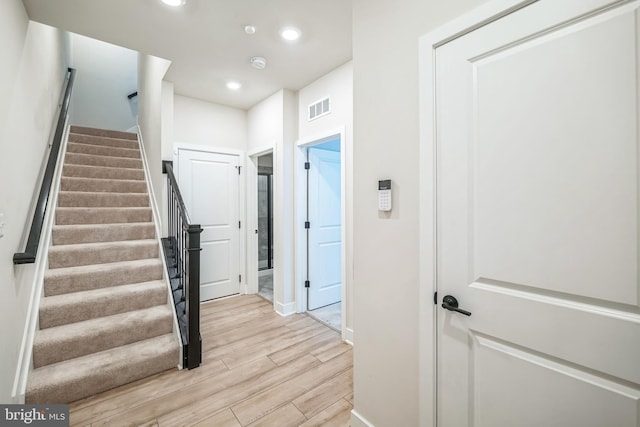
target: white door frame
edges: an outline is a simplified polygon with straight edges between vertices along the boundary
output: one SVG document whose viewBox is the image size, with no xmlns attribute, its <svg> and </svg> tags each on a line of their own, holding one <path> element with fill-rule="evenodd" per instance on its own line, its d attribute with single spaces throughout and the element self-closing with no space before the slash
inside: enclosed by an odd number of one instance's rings
<svg viewBox="0 0 640 427">
<path fill-rule="evenodd" d="M 194 144 L 176 142 L 173 145 L 173 163 L 175 176 L 179 176 L 179 164 L 178 160 L 179 150 L 196 151 L 216 154 L 233 155 L 238 156 L 238 161 L 241 169 L 239 185 L 239 217 L 242 225 L 240 229 L 239 238 L 239 249 L 240 255 L 239 264 L 239 268 L 242 279 L 240 286 L 240 293 L 246 293 L 247 284 L 246 253 L 246 246 L 245 244 L 247 232 L 246 204 L 245 187 L 245 151 L 224 148 L 220 148 L 213 146 L 205 146 Z"/>
<path fill-rule="evenodd" d="M 341 294 L 342 305 L 341 322 L 341 333 L 343 338 L 351 341 L 352 337 L 348 336 L 346 327 L 347 295 L 347 287 L 351 285 L 346 281 L 346 231 L 347 225 L 346 214 L 346 127 L 340 127 L 298 140 L 296 144 L 295 156 L 294 179 L 296 188 L 295 199 L 295 240 L 296 244 L 295 257 L 295 295 L 297 312 L 307 312 L 306 289 L 304 285 L 306 278 L 306 261 L 307 255 L 306 234 L 303 229 L 306 215 L 307 187 L 302 184 L 306 177 L 305 163 L 307 160 L 306 149 L 337 137 L 340 137 L 341 191 L 341 239 L 342 243 L 341 254 L 342 265 L 341 270 L 342 289 Z"/>
<path fill-rule="evenodd" d="M 246 271 L 246 293 L 252 294 L 258 293 L 259 289 L 258 260 L 258 236 L 255 232 L 258 228 L 257 199 L 258 195 L 257 191 L 258 181 L 258 157 L 275 152 L 273 146 L 251 150 L 247 154 L 246 172 L 247 188 L 247 225 L 246 229 L 247 249 L 246 260 L 247 258 Z M 274 176 L 276 172 L 274 167 Z M 275 271 L 275 264 L 273 268 Z"/>
<path fill-rule="evenodd" d="M 436 306 L 433 301 L 436 290 L 436 137 L 436 111 L 435 50 L 446 43 L 537 1 L 538 0 L 493 0 L 419 38 L 419 85 L 420 142 L 419 173 L 420 192 L 419 277 L 419 373 L 419 414 L 420 426 L 436 426 Z"/>
</svg>

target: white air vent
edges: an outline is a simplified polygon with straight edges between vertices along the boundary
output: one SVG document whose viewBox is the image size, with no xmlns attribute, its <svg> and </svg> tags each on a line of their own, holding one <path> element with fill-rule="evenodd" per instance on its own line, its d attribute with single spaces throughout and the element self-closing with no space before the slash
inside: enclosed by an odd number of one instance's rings
<svg viewBox="0 0 640 427">
<path fill-rule="evenodd" d="M 330 113 L 330 98 L 328 97 L 316 102 L 309 105 L 309 114 L 308 119 L 309 121 L 313 120 Z"/>
</svg>

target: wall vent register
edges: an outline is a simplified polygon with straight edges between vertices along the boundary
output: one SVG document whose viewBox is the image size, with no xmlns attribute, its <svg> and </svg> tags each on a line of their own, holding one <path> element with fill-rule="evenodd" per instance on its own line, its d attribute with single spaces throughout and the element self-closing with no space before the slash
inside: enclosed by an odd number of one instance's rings
<svg viewBox="0 0 640 427">
<path fill-rule="evenodd" d="M 309 114 L 308 119 L 309 121 L 314 120 L 322 116 L 329 114 L 331 105 L 329 96 L 323 99 L 313 103 L 309 105 Z"/>
</svg>

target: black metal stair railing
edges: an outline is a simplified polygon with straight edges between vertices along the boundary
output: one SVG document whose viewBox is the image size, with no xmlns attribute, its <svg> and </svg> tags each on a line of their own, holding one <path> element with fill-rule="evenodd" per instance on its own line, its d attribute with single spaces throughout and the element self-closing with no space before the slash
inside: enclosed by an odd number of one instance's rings
<svg viewBox="0 0 640 427">
<path fill-rule="evenodd" d="M 53 186 L 53 182 L 55 171 L 65 129 L 65 125 L 67 120 L 76 70 L 72 68 L 68 68 L 65 79 L 66 87 L 49 155 L 33 217 L 29 234 L 27 239 L 25 251 L 14 253 L 13 260 L 13 264 L 21 264 L 34 263 L 38 252 L 41 235 L 51 190 Z"/>
<path fill-rule="evenodd" d="M 172 162 L 163 161 L 163 171 L 167 176 L 168 216 L 167 215 L 168 237 L 161 238 L 166 262 L 183 345 L 183 367 L 190 369 L 200 366 L 202 358 L 201 351 L 202 347 L 200 329 L 200 235 L 203 230 L 199 224 L 191 224 L 172 167 Z"/>
</svg>

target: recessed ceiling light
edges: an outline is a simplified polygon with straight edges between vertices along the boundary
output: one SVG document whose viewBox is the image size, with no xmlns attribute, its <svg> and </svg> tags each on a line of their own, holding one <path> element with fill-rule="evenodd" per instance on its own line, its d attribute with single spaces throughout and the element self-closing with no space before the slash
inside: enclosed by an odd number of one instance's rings
<svg viewBox="0 0 640 427">
<path fill-rule="evenodd" d="M 234 81 L 231 81 L 227 82 L 227 87 L 232 90 L 238 90 L 243 86 L 238 82 Z"/>
<path fill-rule="evenodd" d="M 255 68 L 260 70 L 265 68 L 267 64 L 267 62 L 265 58 L 256 56 L 257 57 L 254 57 L 250 58 L 250 64 Z"/>
<path fill-rule="evenodd" d="M 165 4 L 174 7 L 181 6 L 185 4 L 186 2 L 186 0 L 160 0 Z"/>
<path fill-rule="evenodd" d="M 246 25 L 244 29 L 246 34 L 251 35 L 255 34 L 256 30 L 256 28 L 255 27 L 251 25 Z"/>
<path fill-rule="evenodd" d="M 293 41 L 297 40 L 300 36 L 300 32 L 298 29 L 291 27 L 284 27 L 280 32 L 282 38 L 288 41 Z"/>
</svg>

